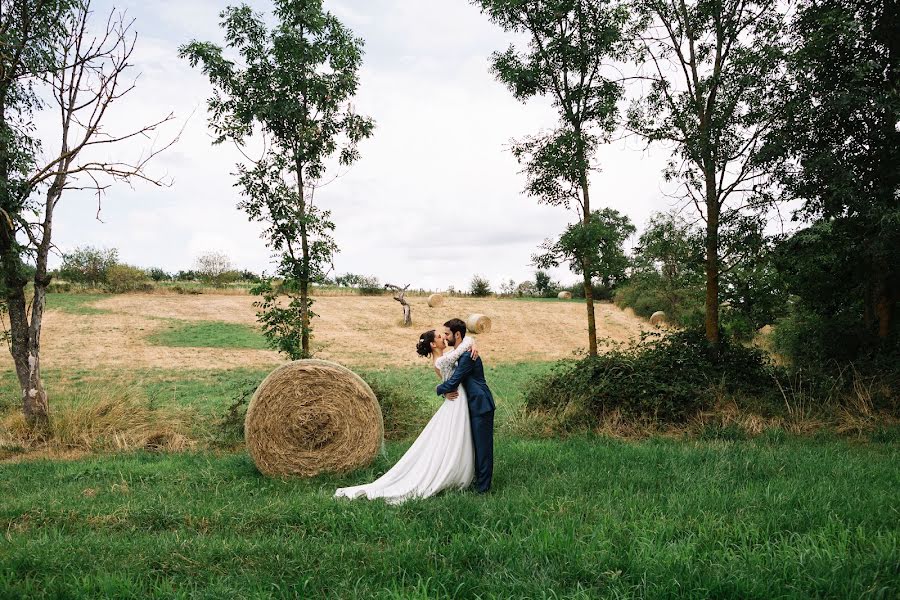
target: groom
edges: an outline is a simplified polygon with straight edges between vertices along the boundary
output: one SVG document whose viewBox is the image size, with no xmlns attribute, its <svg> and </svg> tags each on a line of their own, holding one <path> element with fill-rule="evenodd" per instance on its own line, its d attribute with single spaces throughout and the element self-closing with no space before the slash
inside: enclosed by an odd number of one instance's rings
<svg viewBox="0 0 900 600">
<path fill-rule="evenodd" d="M 474 489 L 479 493 L 485 493 L 490 489 L 493 469 L 493 427 L 495 406 L 492 394 L 486 383 L 481 357 L 472 358 L 471 352 L 465 352 L 459 359 L 457 367 L 449 379 L 437 387 L 436 393 L 453 400 L 458 394 L 457 389 L 461 382 L 467 394 L 471 429 L 474 447 L 475 471 Z M 461 319 L 451 319 L 444 324 L 444 338 L 449 346 L 456 346 L 462 342 L 466 334 L 466 325 Z"/>
</svg>

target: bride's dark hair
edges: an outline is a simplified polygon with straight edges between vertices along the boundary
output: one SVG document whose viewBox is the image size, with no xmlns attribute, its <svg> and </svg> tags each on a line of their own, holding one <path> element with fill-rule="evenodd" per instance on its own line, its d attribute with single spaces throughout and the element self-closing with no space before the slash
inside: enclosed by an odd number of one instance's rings
<svg viewBox="0 0 900 600">
<path fill-rule="evenodd" d="M 434 341 L 436 334 L 435 330 L 429 330 L 421 335 L 416 346 L 416 351 L 420 356 L 425 357 L 429 356 L 432 352 L 431 343 Z"/>
</svg>

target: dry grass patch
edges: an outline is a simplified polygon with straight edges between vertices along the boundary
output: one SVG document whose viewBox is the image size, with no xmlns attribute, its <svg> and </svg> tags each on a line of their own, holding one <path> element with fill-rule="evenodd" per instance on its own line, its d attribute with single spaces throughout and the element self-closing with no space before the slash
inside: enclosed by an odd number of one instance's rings
<svg viewBox="0 0 900 600">
<path fill-rule="evenodd" d="M 551 361 L 572 356 L 573 352 L 587 346 L 587 322 L 584 304 L 573 302 L 541 302 L 447 297 L 442 307 L 430 308 L 425 297 L 411 297 L 413 327 L 402 327 L 399 306 L 390 296 L 316 296 L 313 345 L 316 357 L 355 367 L 374 368 L 423 364 L 414 351 L 416 341 L 423 330 L 436 327 L 451 318 L 480 313 L 491 317 L 493 329 L 478 340 L 488 363 Z M 163 347 L 151 344 L 148 338 L 164 329 L 172 318 L 187 321 L 216 321 L 256 326 L 254 297 L 247 295 L 210 295 L 125 294 L 108 296 L 89 304 L 105 313 L 73 315 L 51 309 L 45 317 L 42 356 L 44 366 L 57 369 L 87 369 L 103 367 L 136 369 L 143 368 L 189 369 L 273 368 L 286 361 L 272 350 L 224 348 Z M 597 303 L 598 335 L 617 341 L 633 340 L 648 324 L 611 304 Z M 12 369 L 11 357 L 4 355 L 0 368 Z"/>
<path fill-rule="evenodd" d="M 76 457 L 89 452 L 118 451 L 140 449 L 159 451 L 180 451 L 195 447 L 195 442 L 191 436 L 191 426 L 195 416 L 193 411 L 169 406 L 158 408 L 151 407 L 139 391 L 126 389 L 121 391 L 97 388 L 87 388 L 67 397 L 58 397 L 53 403 L 51 414 L 51 431 L 49 436 L 37 436 L 26 424 L 21 411 L 16 410 L 0 418 L 0 449 L 5 449 L 5 454 L 16 458 L 39 456 Z"/>
</svg>

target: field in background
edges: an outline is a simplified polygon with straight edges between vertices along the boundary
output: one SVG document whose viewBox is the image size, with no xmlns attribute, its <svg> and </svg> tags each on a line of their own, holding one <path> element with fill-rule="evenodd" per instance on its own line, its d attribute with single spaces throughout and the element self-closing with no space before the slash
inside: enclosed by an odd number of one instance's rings
<svg viewBox="0 0 900 600">
<path fill-rule="evenodd" d="M 257 329 L 253 297 L 241 294 L 203 295 L 151 294 L 87 295 L 51 294 L 49 298 L 42 343 L 42 366 L 47 370 L 126 369 L 202 369 L 273 368 L 285 359 L 267 348 Z M 449 297 L 441 308 L 428 308 L 425 297 L 411 297 L 413 327 L 402 327 L 400 305 L 389 296 L 318 296 L 313 308 L 320 316 L 314 322 L 314 348 L 316 356 L 357 368 L 379 368 L 399 366 L 428 366 L 413 350 L 420 334 L 454 317 L 466 318 L 470 313 L 483 313 L 492 318 L 493 329 L 478 340 L 488 364 L 549 361 L 570 357 L 587 343 L 585 305 L 576 301 L 534 302 L 502 299 Z M 611 304 L 597 304 L 597 321 L 600 335 L 618 342 L 634 339 L 648 324 Z M 0 369 L 13 370 L 10 356 L 3 352 Z"/>
</svg>

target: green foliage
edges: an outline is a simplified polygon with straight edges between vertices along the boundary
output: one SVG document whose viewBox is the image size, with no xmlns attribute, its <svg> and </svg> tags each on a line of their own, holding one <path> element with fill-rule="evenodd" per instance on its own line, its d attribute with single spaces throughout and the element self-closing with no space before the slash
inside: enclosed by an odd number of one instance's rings
<svg viewBox="0 0 900 600">
<path fill-rule="evenodd" d="M 378 276 L 359 276 L 355 286 L 359 289 L 361 295 L 368 296 L 378 296 L 383 294 L 386 289 L 381 285 Z"/>
<path fill-rule="evenodd" d="M 148 338 L 149 343 L 163 346 L 176 347 L 235 348 L 258 349 L 265 349 L 269 347 L 266 340 L 257 329 L 243 324 L 212 321 L 191 322 L 187 321 L 175 321 L 165 328 L 155 333 Z"/>
<path fill-rule="evenodd" d="M 897 308 L 900 301 L 900 158 L 900 95 L 896 94 L 900 65 L 897 48 L 899 14 L 894 3 L 865 0 L 826 0 L 822 2 L 799 2 L 791 30 L 790 88 L 783 94 L 784 112 L 778 132 L 770 137 L 769 151 L 791 159 L 779 178 L 787 198 L 803 202 L 794 219 L 812 220 L 811 225 L 781 242 L 779 267 L 792 294 L 796 295 L 800 304 L 793 326 L 807 323 L 814 338 L 821 327 L 830 330 L 835 339 L 852 340 L 845 349 L 835 341 L 825 356 L 848 358 L 855 353 L 862 355 L 896 343 L 900 333 Z M 797 358 L 805 362 L 810 358 L 801 346 Z"/>
<path fill-rule="evenodd" d="M 372 389 L 380 405 L 385 429 L 385 440 L 397 440 L 415 438 L 422 430 L 433 412 L 427 401 L 423 397 L 421 391 L 430 391 L 417 388 L 415 378 L 408 373 L 393 373 L 389 371 L 364 371 L 359 374 Z"/>
<path fill-rule="evenodd" d="M 147 291 L 152 287 L 148 282 L 148 278 L 146 272 L 140 268 L 125 264 L 118 263 L 112 265 L 106 270 L 105 281 L 105 288 L 112 293 L 121 293 L 135 291 Z"/>
<path fill-rule="evenodd" d="M 493 293 L 490 286 L 490 282 L 485 278 L 479 275 L 474 275 L 470 283 L 470 295 L 477 297 L 485 297 L 489 296 Z"/>
<path fill-rule="evenodd" d="M 580 221 L 569 225 L 558 241 L 546 240 L 542 246 L 543 253 L 532 257 L 535 265 L 541 268 L 555 267 L 564 262 L 568 262 L 575 274 L 587 274 L 591 280 L 599 279 L 604 287 L 609 288 L 625 279 L 629 260 L 624 251 L 624 242 L 637 231 L 628 217 L 613 209 L 593 210 L 587 222 Z"/>
<path fill-rule="evenodd" d="M 223 287 L 240 279 L 240 272 L 233 269 L 230 259 L 226 254 L 219 252 L 205 252 L 196 258 L 194 273 L 198 280 L 207 285 L 218 287 Z"/>
<path fill-rule="evenodd" d="M 335 229 L 328 211 L 313 203 L 313 195 L 330 159 L 345 167 L 359 159 L 358 143 L 372 134 L 374 121 L 355 113 L 351 102 L 358 88 L 358 73 L 362 60 L 362 42 L 323 7 L 321 0 L 275 0 L 273 28 L 247 5 L 226 8 L 221 14 L 227 48 L 241 57 L 240 66 L 225 56 L 222 48 L 208 42 L 194 41 L 180 48 L 180 55 L 189 59 L 191 66 L 200 65 L 216 91 L 207 103 L 216 144 L 227 140 L 242 143 L 259 130 L 268 142 L 264 155 L 255 163 L 238 165 L 238 184 L 244 195 L 239 205 L 252 220 L 264 223 L 269 248 L 279 257 L 276 275 L 286 282 L 282 289 L 290 298 L 288 306 L 279 305 L 271 285 L 262 283 L 253 288 L 263 299 L 255 303 L 264 331 L 275 347 L 292 357 L 309 356 L 312 313 L 308 285 L 324 280 L 337 247 L 330 233 Z"/>
<path fill-rule="evenodd" d="M 98 288 L 107 283 L 107 276 L 109 269 L 118 263 L 118 249 L 103 249 L 90 246 L 76 247 L 71 253 L 65 253 L 58 274 L 61 279 L 89 287 Z"/>
<path fill-rule="evenodd" d="M 552 282 L 550 275 L 546 271 L 540 270 L 535 271 L 535 292 L 541 297 L 549 298 L 550 297 L 555 297 L 557 293 L 558 284 Z"/>
<path fill-rule="evenodd" d="M 618 409 L 631 417 L 650 417 L 661 423 L 682 423 L 711 406 L 717 391 L 763 394 L 772 381 L 762 351 L 730 343 L 727 339 L 722 340 L 717 358 L 701 331 L 681 331 L 662 336 L 646 333 L 640 341 L 624 348 L 617 348 L 596 357 L 587 357 L 575 362 L 563 360 L 550 375 L 535 379 L 525 393 L 525 405 L 528 410 L 574 411 L 585 416 L 587 424 L 598 423 L 605 414 Z"/>
<path fill-rule="evenodd" d="M 173 275 L 165 271 L 163 268 L 153 267 L 146 270 L 146 272 L 148 277 L 155 282 L 169 281 L 174 279 Z"/>
<path fill-rule="evenodd" d="M 386 598 L 687 598 L 866 597 L 895 597 L 900 586 L 897 564 L 900 527 L 890 509 L 896 496 L 896 449 L 887 445 L 787 439 L 774 448 L 769 443 L 682 442 L 658 439 L 627 443 L 591 436 L 560 440 L 497 439 L 494 489 L 487 499 L 456 491 L 394 507 L 379 501 L 338 502 L 331 497 L 335 488 L 372 481 L 397 461 L 410 443 L 390 443 L 372 465 L 346 475 L 284 480 L 261 477 L 245 453 L 193 452 L 165 454 L 142 452 L 59 461 L 25 461 L 0 463 L 4 552 L 0 553 L 0 588 L 11 598 L 291 597 Z"/>
<path fill-rule="evenodd" d="M 272 279 L 264 279 L 251 289 L 251 293 L 263 299 L 253 304 L 258 308 L 257 317 L 262 326 L 264 336 L 272 348 L 287 355 L 292 361 L 310 357 L 311 353 L 303 343 L 304 330 L 308 336 L 310 331 L 302 326 L 304 316 L 307 315 L 311 319 L 317 316 L 310 309 L 312 302 L 308 299 L 305 303 L 302 297 L 287 290 L 289 302 L 283 303 L 280 298 L 285 288 L 291 285 L 294 281 L 285 281 L 283 286 L 274 287 Z"/>
</svg>

